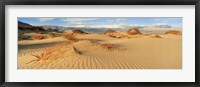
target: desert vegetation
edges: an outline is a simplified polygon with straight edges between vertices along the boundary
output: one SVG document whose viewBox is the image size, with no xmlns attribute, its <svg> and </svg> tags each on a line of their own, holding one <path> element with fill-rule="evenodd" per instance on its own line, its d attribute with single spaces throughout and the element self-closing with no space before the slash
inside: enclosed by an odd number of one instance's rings
<svg viewBox="0 0 200 87">
<path fill-rule="evenodd" d="M 58 53 L 63 46 L 61 45 L 55 45 L 55 46 L 43 49 L 41 53 L 39 54 L 32 54 L 30 55 L 34 57 L 37 58 L 32 60 L 28 62 L 26 63 L 28 64 L 34 62 L 40 62 L 50 60 L 56 60 L 58 57 L 59 56 L 62 54 Z"/>
<path fill-rule="evenodd" d="M 81 34 L 89 34 L 79 29 L 75 29 L 71 31 L 74 33 Z"/>
<path fill-rule="evenodd" d="M 162 38 L 160 35 L 156 34 L 155 34 L 148 35 L 152 38 Z"/>
<path fill-rule="evenodd" d="M 129 35 L 133 35 L 142 34 L 139 30 L 138 28 L 132 28 L 127 31 L 127 32 Z"/>
<path fill-rule="evenodd" d="M 106 31 L 105 30 L 104 34 L 117 33 L 115 30 L 110 29 Z"/>
<path fill-rule="evenodd" d="M 76 38 L 74 33 L 69 33 L 71 34 L 65 34 L 64 37 L 65 38 L 71 41 L 78 41 L 78 39 Z"/>
<path fill-rule="evenodd" d="M 175 30 L 172 30 L 165 32 L 165 34 L 170 34 L 179 35 L 183 34 L 179 31 Z"/>
<path fill-rule="evenodd" d="M 100 45 L 102 46 L 102 47 L 106 49 L 112 49 L 114 45 L 110 43 L 104 43 Z"/>
</svg>

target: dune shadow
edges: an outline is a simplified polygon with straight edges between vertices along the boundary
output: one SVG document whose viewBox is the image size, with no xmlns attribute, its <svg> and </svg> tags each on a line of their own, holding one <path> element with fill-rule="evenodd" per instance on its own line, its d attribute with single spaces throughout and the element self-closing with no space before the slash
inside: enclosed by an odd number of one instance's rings
<svg viewBox="0 0 200 87">
<path fill-rule="evenodd" d="M 81 40 L 87 40 L 97 42 L 102 42 L 107 40 L 97 39 L 78 39 Z"/>
<path fill-rule="evenodd" d="M 54 46 L 54 45 L 68 43 L 66 42 L 53 42 L 51 43 L 43 43 L 33 44 L 23 45 L 19 45 L 18 43 L 18 50 L 29 49 L 42 48 Z"/>
</svg>

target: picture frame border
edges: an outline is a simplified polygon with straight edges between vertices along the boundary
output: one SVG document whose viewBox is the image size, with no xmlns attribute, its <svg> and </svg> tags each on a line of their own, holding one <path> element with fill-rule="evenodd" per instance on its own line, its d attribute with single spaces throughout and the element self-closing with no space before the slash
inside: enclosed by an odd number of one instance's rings
<svg viewBox="0 0 200 87">
<path fill-rule="evenodd" d="M 1 3 L 0 8 L 1 8 L 0 13 L 0 21 L 1 19 L 0 28 L 1 26 L 0 32 L 1 36 L 0 41 L 0 51 L 1 49 L 0 56 L 0 83 L 1 87 L 31 87 L 35 86 L 48 87 L 67 87 L 65 86 L 74 87 L 95 87 L 93 86 L 104 87 L 112 86 L 121 87 L 130 87 L 134 86 L 139 87 L 158 87 L 162 86 L 169 87 L 200 87 L 199 80 L 200 68 L 199 70 L 200 65 L 200 61 L 199 59 L 200 57 L 198 51 L 199 53 L 199 46 L 200 30 L 199 32 L 200 26 L 200 0 L 1 0 L 0 3 Z M 195 54 L 195 82 L 5 82 L 5 74 L 6 76 L 5 69 L 5 57 L 6 59 L 5 52 L 5 20 L 6 22 L 5 17 L 6 17 L 5 12 L 5 6 L 8 5 L 195 5 Z"/>
</svg>

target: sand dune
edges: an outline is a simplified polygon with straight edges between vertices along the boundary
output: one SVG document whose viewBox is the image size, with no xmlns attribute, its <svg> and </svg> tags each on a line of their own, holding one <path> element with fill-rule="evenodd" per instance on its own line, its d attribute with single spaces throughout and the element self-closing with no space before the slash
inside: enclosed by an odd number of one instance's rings
<svg viewBox="0 0 200 87">
<path fill-rule="evenodd" d="M 80 40 L 76 42 L 71 42 L 67 40 L 62 37 L 57 37 L 52 39 L 36 40 L 19 41 L 18 62 L 18 69 L 182 69 L 182 40 L 181 35 L 160 35 L 161 38 L 153 38 L 147 35 L 141 35 L 136 38 L 128 38 L 121 39 L 109 37 L 105 35 L 101 34 L 91 34 L 81 35 L 77 34 L 76 37 Z"/>
</svg>

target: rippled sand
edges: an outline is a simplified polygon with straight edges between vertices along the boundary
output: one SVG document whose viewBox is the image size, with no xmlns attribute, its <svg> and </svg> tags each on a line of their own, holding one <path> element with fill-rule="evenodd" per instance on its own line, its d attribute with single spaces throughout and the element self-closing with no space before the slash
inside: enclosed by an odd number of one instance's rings
<svg viewBox="0 0 200 87">
<path fill-rule="evenodd" d="M 18 69 L 182 69 L 182 40 L 181 35 L 161 35 L 162 38 L 154 38 L 147 36 L 141 36 L 136 38 L 120 39 L 109 37 L 104 35 L 96 34 L 90 34 L 86 35 L 80 35 L 76 37 L 81 40 L 77 42 L 71 42 L 61 37 L 50 39 L 39 40 L 31 41 L 19 41 L 18 62 Z M 112 48 L 107 48 L 102 44 L 112 44 Z M 43 59 L 37 61 L 37 56 L 43 57 Z"/>
</svg>

